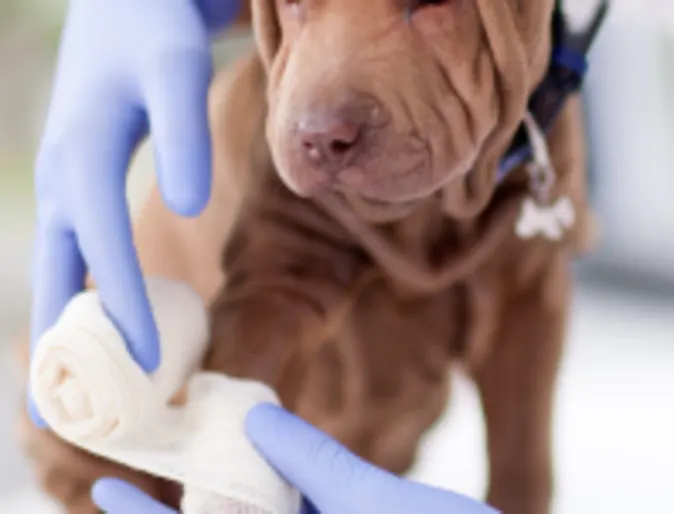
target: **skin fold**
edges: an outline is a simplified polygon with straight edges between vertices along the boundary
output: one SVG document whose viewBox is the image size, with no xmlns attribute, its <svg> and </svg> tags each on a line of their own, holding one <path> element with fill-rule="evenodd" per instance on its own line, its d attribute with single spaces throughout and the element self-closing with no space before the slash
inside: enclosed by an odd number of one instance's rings
<svg viewBox="0 0 674 514">
<path fill-rule="evenodd" d="M 549 56 L 553 0 L 452 0 L 411 10 L 395 0 L 252 0 L 252 22 L 257 50 L 217 76 L 209 94 L 214 157 L 213 197 L 204 213 L 189 220 L 168 212 L 155 189 L 133 228 L 143 272 L 188 281 L 212 308 L 212 341 L 203 368 L 264 381 L 277 389 L 285 406 L 335 437 L 361 456 L 395 473 L 404 473 L 413 465 L 421 437 L 443 413 L 448 401 L 450 372 L 462 366 L 476 382 L 485 414 L 490 468 L 488 502 L 505 513 L 548 514 L 553 490 L 550 431 L 557 372 L 563 349 L 570 291 L 569 261 L 593 242 L 592 221 L 587 201 L 581 106 L 577 98 L 569 100 L 547 141 L 558 176 L 554 193 L 572 198 L 577 212 L 576 225 L 563 241 L 519 240 L 512 229 L 516 208 L 527 195 L 526 175 L 520 169 L 496 187 L 496 168 L 525 112 L 527 100 L 545 72 Z M 102 475 L 126 478 L 161 500 L 177 505 L 178 488 L 86 455 L 22 419 L 20 435 L 44 488 L 75 514 L 97 512 L 88 498 L 88 487 Z"/>
</svg>

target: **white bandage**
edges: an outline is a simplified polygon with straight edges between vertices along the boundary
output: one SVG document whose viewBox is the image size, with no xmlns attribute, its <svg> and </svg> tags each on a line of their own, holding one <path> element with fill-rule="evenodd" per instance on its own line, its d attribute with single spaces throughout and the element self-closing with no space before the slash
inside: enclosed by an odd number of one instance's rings
<svg viewBox="0 0 674 514">
<path fill-rule="evenodd" d="M 82 293 L 72 300 L 55 326 L 44 334 L 32 356 L 30 386 L 39 411 L 49 425 L 61 438 L 92 453 L 135 469 L 184 484 L 182 508 L 185 514 L 298 514 L 301 496 L 271 468 L 250 443 L 244 431 L 245 418 L 250 409 L 260 403 L 279 403 L 275 393 L 260 382 L 232 379 L 221 374 L 197 372 L 208 343 L 208 323 L 206 310 L 199 297 L 185 285 L 165 279 L 153 278 L 147 281 L 148 293 L 159 332 L 162 364 L 152 376 L 146 375 L 130 356 L 123 339 L 103 310 L 96 291 Z M 186 403 L 179 407 L 169 405 L 171 398 L 188 382 Z"/>
</svg>

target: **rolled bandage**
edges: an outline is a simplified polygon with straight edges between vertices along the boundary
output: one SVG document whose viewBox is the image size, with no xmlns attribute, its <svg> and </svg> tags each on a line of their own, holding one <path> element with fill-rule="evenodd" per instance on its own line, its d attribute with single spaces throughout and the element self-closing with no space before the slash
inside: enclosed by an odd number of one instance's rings
<svg viewBox="0 0 674 514">
<path fill-rule="evenodd" d="M 149 377 L 131 358 L 122 337 L 106 314 L 95 291 L 84 292 L 73 299 L 53 328 L 46 332 L 37 345 L 31 361 L 30 387 L 39 411 L 52 429 L 63 439 L 89 452 L 138 470 L 181 483 L 184 487 L 182 510 L 187 514 L 298 514 L 301 496 L 266 463 L 246 437 L 244 423 L 250 409 L 260 403 L 279 403 L 275 393 L 261 382 L 234 379 L 221 374 L 198 372 L 208 341 L 208 319 L 206 309 L 198 296 L 184 284 L 153 277 L 146 284 L 160 338 L 161 366 Z M 170 405 L 171 400 L 187 383 L 187 401 L 181 406 Z"/>
</svg>

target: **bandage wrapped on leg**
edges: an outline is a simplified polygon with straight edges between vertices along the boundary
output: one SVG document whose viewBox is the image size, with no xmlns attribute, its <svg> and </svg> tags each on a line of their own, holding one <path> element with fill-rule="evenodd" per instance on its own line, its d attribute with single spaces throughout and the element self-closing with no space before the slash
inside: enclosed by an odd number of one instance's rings
<svg viewBox="0 0 674 514">
<path fill-rule="evenodd" d="M 72 300 L 55 326 L 44 334 L 32 356 L 30 386 L 41 414 L 53 430 L 63 439 L 89 452 L 135 469 L 178 482 L 184 486 L 182 509 L 185 514 L 297 514 L 300 507 L 300 494 L 280 477 L 257 452 L 247 438 L 244 429 L 245 416 L 258 403 L 279 403 L 275 393 L 263 383 L 235 379 L 219 374 L 198 371 L 209 338 L 207 312 L 200 298 L 185 285 L 166 279 L 152 278 L 146 283 L 159 333 L 162 353 L 160 368 L 149 376 L 133 361 L 120 334 L 106 314 L 95 291 L 81 293 Z M 171 401 L 187 382 L 187 396 L 183 405 L 172 405 Z"/>
</svg>

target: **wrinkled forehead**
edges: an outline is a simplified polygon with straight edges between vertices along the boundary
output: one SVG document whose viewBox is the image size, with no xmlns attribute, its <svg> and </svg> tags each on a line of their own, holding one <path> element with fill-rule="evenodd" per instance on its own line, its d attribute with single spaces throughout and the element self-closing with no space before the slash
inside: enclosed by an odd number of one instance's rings
<svg viewBox="0 0 674 514">
<path fill-rule="evenodd" d="M 480 4 L 482 0 L 369 0 L 365 3 L 361 0 L 250 0 L 252 4 L 269 4 L 279 9 L 287 7 L 299 11 L 315 13 L 330 11 L 350 10 L 354 12 L 366 12 L 370 13 L 377 12 L 383 15 L 394 15 L 398 13 L 408 13 L 414 10 L 426 7 L 440 8 L 467 7 L 473 4 Z M 550 11 L 555 4 L 555 0 L 490 0 L 484 3 L 484 7 L 502 5 L 507 6 L 516 16 L 520 16 L 524 19 L 537 17 L 537 13 Z M 244 11 L 249 12 L 247 5 Z"/>
<path fill-rule="evenodd" d="M 547 57 L 545 43 L 549 35 L 550 20 L 556 0 L 443 0 L 432 2 L 425 0 L 252 0 L 254 29 L 264 57 L 271 59 L 283 40 L 284 32 L 295 32 L 304 28 L 322 26 L 337 27 L 341 25 L 345 32 L 353 37 L 384 29 L 397 21 L 410 20 L 411 24 L 426 25 L 439 24 L 450 39 L 456 32 L 481 31 L 486 37 L 485 43 L 498 44 L 507 40 L 502 37 L 505 32 L 512 38 L 516 38 L 526 54 L 531 65 Z M 336 45 L 348 43 L 344 41 L 335 41 Z M 311 37 L 321 37 L 319 33 L 313 33 Z"/>
</svg>

